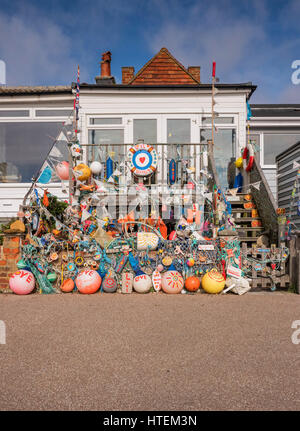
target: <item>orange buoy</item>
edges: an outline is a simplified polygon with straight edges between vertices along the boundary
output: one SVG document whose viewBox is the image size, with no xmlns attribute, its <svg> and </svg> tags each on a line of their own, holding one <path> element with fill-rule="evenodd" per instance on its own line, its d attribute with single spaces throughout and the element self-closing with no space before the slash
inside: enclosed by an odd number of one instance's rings
<svg viewBox="0 0 300 431">
<path fill-rule="evenodd" d="M 185 286 L 186 290 L 191 291 L 189 292 L 194 292 L 198 290 L 200 286 L 200 281 L 198 277 L 194 276 L 189 276 L 185 281 Z"/>
<path fill-rule="evenodd" d="M 73 290 L 75 286 L 74 282 L 70 277 L 69 279 L 65 279 L 62 284 L 60 288 L 63 292 L 67 293 L 72 291 Z"/>
</svg>

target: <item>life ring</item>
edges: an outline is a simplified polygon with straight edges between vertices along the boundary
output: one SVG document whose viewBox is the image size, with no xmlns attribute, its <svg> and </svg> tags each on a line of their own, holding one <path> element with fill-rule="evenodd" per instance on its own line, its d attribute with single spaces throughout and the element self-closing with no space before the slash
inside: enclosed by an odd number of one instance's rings
<svg viewBox="0 0 300 431">
<path fill-rule="evenodd" d="M 248 172 L 252 169 L 254 161 L 254 152 L 252 144 L 248 144 L 244 149 L 242 157 L 243 159 L 243 167 L 246 172 Z M 247 160 L 249 156 L 249 160 L 247 162 Z"/>
<path fill-rule="evenodd" d="M 137 144 L 129 149 L 128 154 L 129 163 L 130 169 L 134 175 L 143 177 L 148 176 L 152 174 L 156 171 L 158 160 L 157 152 L 151 145 L 145 144 Z"/>
</svg>

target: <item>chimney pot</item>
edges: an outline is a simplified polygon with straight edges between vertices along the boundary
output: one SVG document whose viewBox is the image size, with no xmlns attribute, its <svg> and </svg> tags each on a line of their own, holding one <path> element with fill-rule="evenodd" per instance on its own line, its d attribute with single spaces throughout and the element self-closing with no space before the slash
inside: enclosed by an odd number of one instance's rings
<svg viewBox="0 0 300 431">
<path fill-rule="evenodd" d="M 101 69 L 101 77 L 110 77 L 111 75 L 111 53 L 112 52 L 108 51 L 102 54 Z"/>
</svg>

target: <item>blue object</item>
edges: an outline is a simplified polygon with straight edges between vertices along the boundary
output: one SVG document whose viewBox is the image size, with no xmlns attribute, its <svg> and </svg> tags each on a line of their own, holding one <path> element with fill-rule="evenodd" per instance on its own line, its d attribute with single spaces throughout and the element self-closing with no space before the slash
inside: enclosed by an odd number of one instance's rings
<svg viewBox="0 0 300 431">
<path fill-rule="evenodd" d="M 238 188 L 238 193 L 241 193 L 243 185 L 243 177 L 241 173 L 240 173 L 236 175 L 234 183 L 234 188 Z"/>
<path fill-rule="evenodd" d="M 172 159 L 169 164 L 169 182 L 172 186 L 176 181 L 176 163 L 174 159 Z"/>
<path fill-rule="evenodd" d="M 45 184 L 49 183 L 52 177 L 52 172 L 51 168 L 47 165 L 43 171 L 42 172 L 37 181 L 39 183 Z"/>
<path fill-rule="evenodd" d="M 246 102 L 247 108 L 247 120 L 251 120 L 250 119 L 252 116 L 252 114 L 250 106 L 248 101 Z"/>
<path fill-rule="evenodd" d="M 106 179 L 108 180 L 111 176 L 113 172 L 113 162 L 111 158 L 109 157 L 106 162 Z"/>
</svg>

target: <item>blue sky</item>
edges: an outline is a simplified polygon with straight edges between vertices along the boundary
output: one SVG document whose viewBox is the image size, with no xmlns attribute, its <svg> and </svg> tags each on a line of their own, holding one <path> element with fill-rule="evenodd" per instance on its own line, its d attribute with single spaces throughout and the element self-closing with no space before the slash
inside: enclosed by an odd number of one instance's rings
<svg viewBox="0 0 300 431">
<path fill-rule="evenodd" d="M 258 103 L 300 103 L 300 85 L 293 85 L 291 81 L 292 70 L 291 65 L 294 60 L 300 59 L 300 0 L 237 0 L 114 0 L 73 1 L 59 0 L 46 1 L 29 0 L 25 1 L 0 0 L 0 58 L 7 63 L 7 85 L 42 85 L 67 84 L 76 79 L 76 66 L 80 65 L 82 82 L 94 82 L 94 77 L 99 74 L 99 63 L 102 51 L 112 51 L 112 73 L 121 83 L 121 66 L 134 66 L 136 71 L 141 67 L 163 46 L 167 47 L 176 58 L 185 65 L 201 65 L 201 82 L 210 82 L 211 63 L 214 59 L 217 63 L 217 75 L 221 82 L 252 82 L 259 87 L 250 101 Z"/>
</svg>

